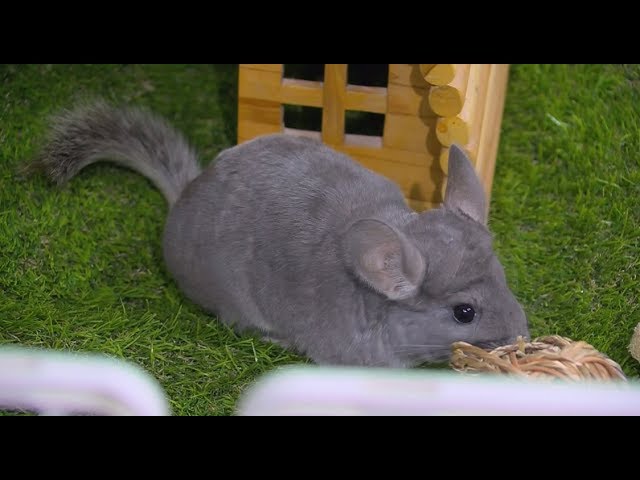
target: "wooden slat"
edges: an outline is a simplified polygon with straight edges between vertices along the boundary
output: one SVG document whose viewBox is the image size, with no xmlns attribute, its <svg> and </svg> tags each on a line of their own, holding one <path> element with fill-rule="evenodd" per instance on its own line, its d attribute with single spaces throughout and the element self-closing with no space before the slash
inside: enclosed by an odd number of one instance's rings
<svg viewBox="0 0 640 480">
<path fill-rule="evenodd" d="M 448 175 L 448 163 L 449 151 L 449 147 L 443 146 L 440 153 L 439 157 L 439 161 L 440 167 L 444 174 L 444 175 Z"/>
<path fill-rule="evenodd" d="M 387 113 L 392 113 L 417 116 L 422 117 L 435 117 L 436 115 L 432 110 L 428 102 L 428 98 L 429 89 L 402 85 L 389 84 L 388 88 Z"/>
<path fill-rule="evenodd" d="M 436 117 L 422 118 L 409 115 L 387 114 L 384 128 L 383 143 L 385 147 L 416 152 L 425 152 L 434 157 L 439 156 L 440 146 L 435 133 Z"/>
<path fill-rule="evenodd" d="M 282 73 L 283 71 L 283 64 L 239 64 L 240 69 L 246 68 L 248 69 L 268 71 Z"/>
<path fill-rule="evenodd" d="M 360 147 L 368 149 L 377 150 L 382 148 L 382 138 L 377 136 L 362 135 L 356 134 L 345 134 L 345 138 L 344 145 L 347 145 L 355 147 Z"/>
<path fill-rule="evenodd" d="M 260 100 L 308 106 L 322 107 L 322 83 L 302 80 L 288 79 L 282 79 L 280 73 L 262 70 L 241 69 L 239 76 L 239 99 L 247 99 Z"/>
<path fill-rule="evenodd" d="M 470 64 L 456 64 L 456 70 L 455 77 L 449 85 L 435 86 L 431 87 L 429 94 L 429 102 L 433 111 L 440 116 L 445 117 L 452 117 L 458 115 L 461 111 L 463 107 L 468 83 L 470 68 Z"/>
<path fill-rule="evenodd" d="M 349 141 L 352 135 L 346 135 L 345 144 L 337 148 L 342 151 L 355 158 L 362 156 L 377 158 L 384 161 L 396 163 L 400 169 L 404 164 L 430 168 L 434 161 L 437 161 L 437 157 L 432 156 L 425 152 L 415 152 L 389 148 L 383 146 L 380 148 L 373 148 L 368 146 L 364 146 L 360 144 L 350 144 Z"/>
<path fill-rule="evenodd" d="M 293 79 L 283 79 L 281 86 L 279 100 L 283 103 L 288 104 L 317 107 L 322 107 L 323 96 L 322 92 L 323 86 L 322 82 Z"/>
<path fill-rule="evenodd" d="M 436 129 L 439 141 L 445 146 L 449 146 L 456 143 L 462 146 L 466 146 L 470 151 L 476 151 L 479 138 L 479 127 L 482 121 L 482 115 L 486 98 L 486 92 L 490 67 L 486 64 L 472 64 L 470 68 L 468 83 L 463 109 L 457 117 L 449 117 L 439 119 Z M 474 142 L 473 146 L 469 145 Z"/>
<path fill-rule="evenodd" d="M 477 154 L 482 124 L 482 119 L 487 98 L 486 97 L 489 75 L 492 66 L 488 64 L 475 64 L 471 66 L 471 71 L 465 104 L 459 117 L 467 129 L 456 135 L 455 133 L 450 135 L 446 144 L 449 145 L 456 141 L 463 146 L 474 165 L 476 165 Z M 440 163 L 441 167 L 446 174 L 448 170 L 448 154 L 449 148 L 444 146 L 440 155 Z M 440 125 L 437 125 L 436 130 L 437 132 Z"/>
<path fill-rule="evenodd" d="M 420 68 L 426 82 L 432 85 L 440 86 L 450 84 L 455 77 L 456 69 L 456 64 L 421 64 Z"/>
<path fill-rule="evenodd" d="M 487 95 L 489 83 L 489 77 L 491 70 L 491 64 L 474 65 L 478 70 L 477 74 L 478 78 L 473 87 L 467 89 L 467 98 L 466 102 L 469 102 L 469 106 L 474 108 L 469 108 L 465 105 L 460 117 L 470 125 L 469 141 L 466 147 L 472 154 L 475 159 L 477 156 L 484 113 L 487 103 Z"/>
<path fill-rule="evenodd" d="M 442 180 L 440 187 L 440 191 L 441 197 L 443 200 L 445 198 L 448 176 L 445 175 Z"/>
<path fill-rule="evenodd" d="M 379 137 L 372 137 L 359 135 L 345 134 L 345 143 L 342 145 L 328 145 L 346 154 L 355 159 L 364 156 L 378 159 L 385 162 L 394 163 L 401 169 L 405 165 L 420 167 L 429 170 L 434 162 L 438 161 L 436 157 L 431 157 L 427 154 L 386 148 L 382 146 Z M 299 129 L 285 128 L 282 133 L 313 138 L 321 141 L 320 132 Z M 243 141 L 250 138 L 242 137 Z"/>
<path fill-rule="evenodd" d="M 488 82 L 487 99 L 487 103 L 484 111 L 478 151 L 476 169 L 480 174 L 488 200 L 490 199 L 501 129 L 501 124 L 504 108 L 505 99 L 508 82 L 509 68 L 509 64 L 492 64 Z"/>
<path fill-rule="evenodd" d="M 406 197 L 421 201 L 436 202 L 440 201 L 441 196 L 440 191 L 440 185 L 442 178 L 442 174 L 432 175 L 430 171 L 424 167 L 404 165 L 400 169 L 397 163 L 384 161 L 377 158 L 365 156 L 360 156 L 357 160 L 366 167 L 390 179 L 398 185 Z"/>
<path fill-rule="evenodd" d="M 325 64 L 325 71 L 323 97 L 322 136 L 323 141 L 330 144 L 338 145 L 344 143 L 345 123 L 345 103 L 347 79 L 347 64 Z"/>
<path fill-rule="evenodd" d="M 242 98 L 238 100 L 238 121 L 248 121 L 276 125 L 281 125 L 283 121 L 283 110 L 281 104 L 277 102 L 271 102 L 263 100 L 258 100 Z"/>
<path fill-rule="evenodd" d="M 246 120 L 246 121 L 238 121 L 238 138 L 244 141 L 262 135 L 282 132 L 283 127 L 277 125 Z"/>
<path fill-rule="evenodd" d="M 239 70 L 239 99 L 245 98 L 272 101 L 280 101 L 281 77 L 280 73 L 261 70 L 253 70 L 244 68 Z"/>
<path fill-rule="evenodd" d="M 321 139 L 321 132 L 301 129 L 288 128 L 284 127 L 283 133 L 290 135 L 303 137 L 310 138 L 320 141 Z"/>
<path fill-rule="evenodd" d="M 369 87 L 363 86 L 347 85 L 345 101 L 345 110 L 351 110 L 385 114 L 387 110 L 387 89 L 383 87 Z"/>
<path fill-rule="evenodd" d="M 370 155 L 356 157 L 353 153 L 354 149 L 346 146 L 335 148 L 348 155 L 366 167 L 389 178 L 398 184 L 402 190 L 408 205 L 413 209 L 420 212 L 438 206 L 442 200 L 437 185 L 424 180 L 430 175 L 428 163 L 424 161 L 422 166 L 412 167 L 408 175 L 402 175 L 402 172 L 406 172 L 407 166 L 371 155 L 379 154 L 382 149 L 369 149 Z M 309 137 L 319 140 L 320 136 L 319 132 L 291 129 L 284 129 L 287 134 Z M 255 137 L 239 137 L 238 142 L 240 144 L 253 139 Z M 410 194 L 416 195 L 422 199 L 409 198 Z M 389 157 L 392 153 L 387 151 L 384 157 Z M 431 200 L 424 200 L 425 196 Z M 409 178 L 412 174 L 415 178 Z"/>
<path fill-rule="evenodd" d="M 424 88 L 429 87 L 429 84 L 425 81 L 423 76 L 420 71 L 420 64 L 389 64 L 389 77 L 388 84 L 402 85 L 409 86 L 414 86 Z"/>
</svg>

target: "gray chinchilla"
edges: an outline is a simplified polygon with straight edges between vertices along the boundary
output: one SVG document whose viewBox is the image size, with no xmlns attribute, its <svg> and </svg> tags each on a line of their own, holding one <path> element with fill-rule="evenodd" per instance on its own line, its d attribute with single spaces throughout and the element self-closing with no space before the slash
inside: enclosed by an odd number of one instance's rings
<svg viewBox="0 0 640 480">
<path fill-rule="evenodd" d="M 238 331 L 257 331 L 265 338 L 304 355 L 320 364 L 336 364 L 405 367 L 448 358 L 451 343 L 460 340 L 487 347 L 513 342 L 518 335 L 529 336 L 526 315 L 507 285 L 503 269 L 492 248 L 492 238 L 487 228 L 485 194 L 472 166 L 461 149 L 453 145 L 450 150 L 448 186 L 442 207 L 418 214 L 409 209 L 397 185 L 316 140 L 279 134 L 264 136 L 222 151 L 211 165 L 202 171 L 195 153 L 183 136 L 155 114 L 136 108 L 115 108 L 99 101 L 64 112 L 54 119 L 51 135 L 32 167 L 43 169 L 52 180 L 62 184 L 92 162 L 108 159 L 144 174 L 162 191 L 170 206 L 162 243 L 166 265 L 185 295 Z"/>
</svg>

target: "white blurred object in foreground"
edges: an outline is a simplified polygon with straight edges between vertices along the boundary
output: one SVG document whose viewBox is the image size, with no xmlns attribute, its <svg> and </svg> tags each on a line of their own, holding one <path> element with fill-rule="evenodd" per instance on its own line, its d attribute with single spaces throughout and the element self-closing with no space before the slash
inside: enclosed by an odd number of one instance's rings
<svg viewBox="0 0 640 480">
<path fill-rule="evenodd" d="M 126 362 L 95 354 L 81 354 L 8 346 L 2 346 L 0 350 L 0 409 L 23 410 L 45 415 L 87 414 L 108 415 L 130 415 L 161 416 L 170 415 L 170 410 L 164 391 L 153 377 L 141 368 Z"/>
<path fill-rule="evenodd" d="M 423 370 L 402 370 L 335 367 L 286 367 L 266 375 L 255 383 L 239 401 L 238 415 L 258 415 L 640 415 L 640 382 L 575 383 L 515 378 L 497 375 L 468 376 L 458 373 Z"/>
</svg>

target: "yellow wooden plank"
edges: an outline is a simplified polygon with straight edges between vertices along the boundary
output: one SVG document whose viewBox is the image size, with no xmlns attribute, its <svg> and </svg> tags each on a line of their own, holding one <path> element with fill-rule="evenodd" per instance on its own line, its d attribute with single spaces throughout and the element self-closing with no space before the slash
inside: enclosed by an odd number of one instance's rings
<svg viewBox="0 0 640 480">
<path fill-rule="evenodd" d="M 345 143 L 341 145 L 328 145 L 354 158 L 364 156 L 378 159 L 383 161 L 397 164 L 399 168 L 403 168 L 403 165 L 431 168 L 434 163 L 438 161 L 438 156 L 434 156 L 430 155 L 426 152 L 415 152 L 389 148 L 382 146 L 379 137 L 349 134 L 345 134 Z M 288 134 L 308 137 L 317 139 L 321 139 L 320 132 L 288 128 L 284 127 L 283 133 Z"/>
<path fill-rule="evenodd" d="M 455 142 L 464 147 L 472 162 L 476 164 L 477 155 L 480 133 L 482 126 L 482 118 L 486 101 L 489 75 L 491 67 L 489 64 L 472 64 L 471 69 L 465 103 L 462 111 L 456 121 L 458 125 L 451 119 L 439 119 L 436 129 L 439 141 L 444 145 L 440 157 L 440 164 L 446 175 L 448 169 L 448 146 Z M 440 130 L 448 130 L 442 134 Z M 452 127 L 449 122 L 455 123 Z"/>
<path fill-rule="evenodd" d="M 444 176 L 441 183 L 440 188 L 441 198 L 445 199 L 446 188 L 447 186 L 448 176 Z"/>
<path fill-rule="evenodd" d="M 440 185 L 443 177 L 442 173 L 437 169 L 435 173 L 424 167 L 405 165 L 398 165 L 397 163 L 385 161 L 380 159 L 366 156 L 359 156 L 357 159 L 362 165 L 388 178 L 397 184 L 407 198 L 427 202 L 437 202 L 441 201 Z"/>
<path fill-rule="evenodd" d="M 347 85 L 345 100 L 345 110 L 351 110 L 385 114 L 387 110 L 387 89 L 383 87 L 374 87 Z"/>
<path fill-rule="evenodd" d="M 492 64 L 488 82 L 487 101 L 484 111 L 482 122 L 482 127 L 478 149 L 476 169 L 480 174 L 488 200 L 490 199 L 496 159 L 499 143 L 501 128 L 501 124 L 504 108 L 505 99 L 508 82 L 509 68 L 509 64 Z"/>
<path fill-rule="evenodd" d="M 385 122 L 383 138 L 383 143 L 385 147 L 416 152 L 426 152 L 436 159 L 439 154 L 441 146 L 436 137 L 435 128 L 437 118 L 433 117 L 423 118 L 410 115 L 387 114 Z"/>
<path fill-rule="evenodd" d="M 351 144 L 350 141 L 353 135 L 346 135 L 345 144 L 336 148 L 355 158 L 362 156 L 373 157 L 384 161 L 398 164 L 398 168 L 402 168 L 403 164 L 430 168 L 434 161 L 437 161 L 437 157 L 430 155 L 426 152 L 416 152 L 390 148 L 384 147 L 379 148 L 370 146 L 366 146 L 359 143 Z"/>
<path fill-rule="evenodd" d="M 263 123 L 246 120 L 246 121 L 238 121 L 238 138 L 244 141 L 261 135 L 276 133 L 279 133 L 283 131 L 283 127 L 276 125 L 267 123 Z"/>
<path fill-rule="evenodd" d="M 464 104 L 470 70 L 470 64 L 456 64 L 456 68 L 455 76 L 450 84 L 431 87 L 428 98 L 430 106 L 435 113 L 443 117 L 452 117 L 458 115 L 462 110 Z"/>
<path fill-rule="evenodd" d="M 425 81 L 424 77 L 420 71 L 420 64 L 389 64 L 389 77 L 388 84 L 392 84 L 418 87 L 425 88 L 429 87 L 429 84 Z"/>
<path fill-rule="evenodd" d="M 435 117 L 436 115 L 431 108 L 428 102 L 428 98 L 429 89 L 402 85 L 389 84 L 388 89 L 388 104 L 387 109 L 388 113 L 392 113 L 417 116 L 422 117 Z"/>
<path fill-rule="evenodd" d="M 347 64 L 325 64 L 325 70 L 323 96 L 322 137 L 323 141 L 330 144 L 342 144 L 344 141 L 345 127 L 345 103 L 347 79 Z"/>
<path fill-rule="evenodd" d="M 360 147 L 373 150 L 377 150 L 382 148 L 382 138 L 377 136 L 362 135 L 356 134 L 345 134 L 345 138 L 344 145 L 347 145 L 355 147 Z"/>
<path fill-rule="evenodd" d="M 288 128 L 284 127 L 283 133 L 290 135 L 303 137 L 310 138 L 320 141 L 321 139 L 321 132 L 301 129 Z"/>
<path fill-rule="evenodd" d="M 491 66 L 488 64 L 473 64 L 465 104 L 460 116 L 469 126 L 469 141 L 465 148 L 477 155 L 480 140 L 480 136 L 484 111 L 487 101 L 487 96 Z"/>
<path fill-rule="evenodd" d="M 238 121 L 247 121 L 277 125 L 281 125 L 283 121 L 283 111 L 281 103 L 261 100 L 241 98 L 238 103 Z"/>
<path fill-rule="evenodd" d="M 246 99 L 261 100 L 307 106 L 322 107 L 322 82 L 315 82 L 303 80 L 291 79 L 282 79 L 280 73 L 263 70 L 241 69 L 239 73 L 239 99 Z"/>
<path fill-rule="evenodd" d="M 322 107 L 323 96 L 322 92 L 323 88 L 322 82 L 293 79 L 283 79 L 281 84 L 279 100 L 283 103 L 297 105 L 317 107 Z"/>
<path fill-rule="evenodd" d="M 449 147 L 442 146 L 440 154 L 439 157 L 439 164 L 442 171 L 443 171 L 444 175 L 448 175 L 448 163 L 449 151 Z"/>
<path fill-rule="evenodd" d="M 328 145 L 346 154 L 355 159 L 362 156 L 378 159 L 382 161 L 396 164 L 401 169 L 405 165 L 415 166 L 430 169 L 433 164 L 438 161 L 437 157 L 431 157 L 426 153 L 422 153 L 392 149 L 381 146 L 381 141 L 379 137 L 349 134 L 345 134 L 345 143 L 341 145 Z M 312 138 L 321 140 L 320 132 L 284 127 L 282 132 L 287 134 Z M 248 137 L 242 135 L 242 140 L 248 140 Z"/>
<path fill-rule="evenodd" d="M 346 154 L 364 166 L 394 181 L 402 190 L 405 196 L 411 199 L 414 208 L 420 211 L 441 201 L 440 186 L 442 179 L 442 173 L 432 174 L 432 168 L 433 160 L 425 155 L 418 155 L 412 152 L 404 152 L 381 148 L 372 148 L 344 145 L 331 147 Z M 238 144 L 243 143 L 261 135 L 278 132 L 273 131 L 273 126 L 251 122 L 242 122 L 239 126 L 240 134 L 238 138 Z M 294 135 L 320 139 L 319 132 L 291 129 L 284 129 L 284 133 Z M 412 158 L 413 164 L 399 163 L 397 159 L 402 156 Z"/>
<path fill-rule="evenodd" d="M 452 117 L 440 118 L 437 123 L 436 130 L 438 139 L 442 145 L 447 147 L 455 143 L 462 146 L 466 146 L 469 150 L 476 151 L 479 138 L 479 129 L 482 119 L 482 113 L 484 108 L 489 71 L 489 65 L 483 64 L 472 64 L 470 67 L 465 97 L 462 110 L 458 116 Z M 474 143 L 473 147 L 468 144 Z"/>
<path fill-rule="evenodd" d="M 410 167 L 411 171 L 406 174 L 407 166 L 391 161 L 369 155 L 354 155 L 354 150 L 347 145 L 334 148 L 343 152 L 367 168 L 387 177 L 398 184 L 402 190 L 410 207 L 417 211 L 422 211 L 439 206 L 441 199 L 437 184 L 425 180 L 429 174 L 429 163 L 425 161 L 422 166 Z M 320 139 L 320 133 L 316 132 L 292 129 L 284 129 L 286 134 L 302 136 Z M 239 136 L 238 145 L 256 137 L 245 137 Z M 370 149 L 366 153 L 375 155 L 380 150 Z M 417 195 L 419 199 L 409 197 L 410 194 Z M 386 151 L 386 158 L 390 157 L 390 152 Z M 364 152 L 355 148 L 356 152 Z M 431 200 L 423 200 L 427 197 Z"/>
<path fill-rule="evenodd" d="M 282 73 L 283 71 L 283 64 L 239 64 L 240 68 L 241 69 L 245 68 L 249 69 L 258 70 L 268 71 Z"/>
<path fill-rule="evenodd" d="M 239 92 L 238 94 L 240 99 L 245 98 L 271 101 L 280 102 L 281 77 L 280 73 L 261 70 L 253 70 L 244 68 L 239 70 Z"/>
</svg>

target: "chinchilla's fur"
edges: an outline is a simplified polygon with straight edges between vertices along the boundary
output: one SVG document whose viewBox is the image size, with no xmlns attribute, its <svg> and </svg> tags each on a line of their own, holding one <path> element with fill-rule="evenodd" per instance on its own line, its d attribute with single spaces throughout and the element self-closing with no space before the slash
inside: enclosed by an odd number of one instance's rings
<svg viewBox="0 0 640 480">
<path fill-rule="evenodd" d="M 316 363 L 405 367 L 447 358 L 452 341 L 462 340 L 486 347 L 512 342 L 519 335 L 528 336 L 527 318 L 506 283 L 504 272 L 492 249 L 492 238 L 486 227 L 486 203 L 481 184 L 463 151 L 455 146 L 450 149 L 448 186 L 443 207 L 419 214 L 409 210 L 397 185 L 319 142 L 286 135 L 263 136 L 221 152 L 213 164 L 201 171 L 195 154 L 183 137 L 164 121 L 147 111 L 131 108 L 117 108 L 99 102 L 62 113 L 54 120 L 51 135 L 34 165 L 43 169 L 51 179 L 61 184 L 91 162 L 109 159 L 145 174 L 163 193 L 171 206 L 164 232 L 163 247 L 166 265 L 185 295 L 239 331 L 258 331 L 263 337 L 310 357 Z"/>
</svg>

